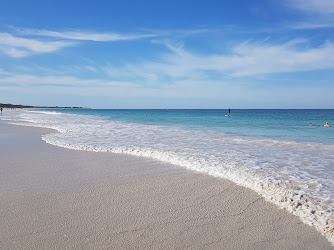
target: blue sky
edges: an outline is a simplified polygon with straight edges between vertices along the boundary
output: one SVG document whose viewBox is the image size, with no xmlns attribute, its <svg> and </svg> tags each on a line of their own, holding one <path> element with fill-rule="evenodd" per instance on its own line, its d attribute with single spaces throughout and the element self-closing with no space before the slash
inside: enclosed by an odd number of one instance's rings
<svg viewBox="0 0 334 250">
<path fill-rule="evenodd" d="M 75 1 L 71 0 L 45 1 L 12 1 L 1 1 L 0 16 L 0 102 L 35 105 L 82 106 L 96 108 L 301 108 L 334 108 L 334 0 L 297 0 L 209 1 L 183 0 L 155 1 L 151 0 L 137 1 L 124 0 L 120 1 Z"/>
</svg>

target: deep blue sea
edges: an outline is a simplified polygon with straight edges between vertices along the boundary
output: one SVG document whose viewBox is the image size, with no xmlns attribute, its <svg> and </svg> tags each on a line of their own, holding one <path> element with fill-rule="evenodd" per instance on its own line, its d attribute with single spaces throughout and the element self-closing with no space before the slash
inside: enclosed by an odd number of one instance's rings
<svg viewBox="0 0 334 250">
<path fill-rule="evenodd" d="M 334 110 L 265 110 L 231 109 L 231 116 L 227 116 L 227 110 L 140 110 L 86 109 L 49 109 L 45 110 L 16 111 L 5 112 L 0 119 L 15 124 L 56 129 L 59 132 L 44 135 L 43 139 L 48 143 L 69 149 L 117 153 L 140 156 L 170 163 L 180 167 L 221 178 L 225 178 L 255 191 L 268 200 L 300 217 L 303 222 L 314 226 L 334 243 Z M 327 128 L 323 126 L 327 121 L 331 127 Z"/>
</svg>

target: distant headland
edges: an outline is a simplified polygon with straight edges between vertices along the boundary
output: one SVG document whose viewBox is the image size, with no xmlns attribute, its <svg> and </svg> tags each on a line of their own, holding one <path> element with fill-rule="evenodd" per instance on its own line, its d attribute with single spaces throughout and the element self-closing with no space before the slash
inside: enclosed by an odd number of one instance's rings
<svg viewBox="0 0 334 250">
<path fill-rule="evenodd" d="M 32 106 L 28 105 L 12 104 L 8 104 L 0 103 L 0 107 L 4 108 L 8 108 L 12 109 L 17 108 L 34 108 L 57 109 L 89 109 L 91 108 L 79 107 L 67 107 L 51 106 Z"/>
</svg>

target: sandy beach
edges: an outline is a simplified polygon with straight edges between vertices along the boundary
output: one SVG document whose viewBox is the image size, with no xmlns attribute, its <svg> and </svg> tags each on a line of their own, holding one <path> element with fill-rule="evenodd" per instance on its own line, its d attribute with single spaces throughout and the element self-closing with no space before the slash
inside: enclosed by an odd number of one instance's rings
<svg viewBox="0 0 334 250">
<path fill-rule="evenodd" d="M 44 129 L 16 126 L 0 122 L 0 249 L 178 249 L 182 248 L 195 249 L 334 249 L 328 240 L 312 227 L 302 223 L 300 219 L 268 202 L 254 192 L 226 180 L 194 172 L 175 166 L 148 159 L 118 154 L 89 152 L 66 149 L 50 145 L 41 140 L 41 135 L 53 131 Z"/>
</svg>

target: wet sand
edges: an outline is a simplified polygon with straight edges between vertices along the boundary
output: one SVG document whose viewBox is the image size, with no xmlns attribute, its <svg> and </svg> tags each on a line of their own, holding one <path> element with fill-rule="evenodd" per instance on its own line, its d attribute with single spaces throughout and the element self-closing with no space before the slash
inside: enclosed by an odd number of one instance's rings
<svg viewBox="0 0 334 250">
<path fill-rule="evenodd" d="M 223 179 L 197 173 L 168 164 L 144 158 L 107 153 L 100 153 L 70 150 L 49 145 L 41 140 L 41 134 L 49 133 L 51 130 L 10 125 L 0 122 L 0 249 L 177 249 L 181 248 L 198 249 L 334 249 L 324 237 L 312 227 L 304 224 L 298 218 L 268 202 L 254 192 Z"/>
</svg>

